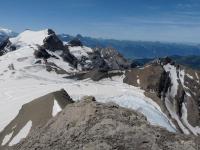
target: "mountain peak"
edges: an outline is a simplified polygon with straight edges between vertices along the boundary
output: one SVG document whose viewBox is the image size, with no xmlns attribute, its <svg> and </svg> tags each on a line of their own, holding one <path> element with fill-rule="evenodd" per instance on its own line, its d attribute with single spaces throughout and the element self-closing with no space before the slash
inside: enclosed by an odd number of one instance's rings
<svg viewBox="0 0 200 150">
<path fill-rule="evenodd" d="M 10 39 L 12 43 L 17 45 L 22 43 L 26 45 L 43 45 L 43 40 L 51 34 L 56 32 L 52 31 L 54 30 L 48 29 L 38 31 L 34 31 L 27 29 L 29 30 L 26 30 L 18 35 L 17 37 L 13 38 Z"/>
</svg>

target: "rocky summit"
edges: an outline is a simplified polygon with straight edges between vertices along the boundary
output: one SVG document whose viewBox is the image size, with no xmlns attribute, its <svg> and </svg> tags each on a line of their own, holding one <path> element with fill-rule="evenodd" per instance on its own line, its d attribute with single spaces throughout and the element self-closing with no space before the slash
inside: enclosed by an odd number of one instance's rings
<svg viewBox="0 0 200 150">
<path fill-rule="evenodd" d="M 162 128 L 150 125 L 144 116 L 130 109 L 124 108 L 117 105 L 113 103 L 109 103 L 105 104 L 96 102 L 94 97 L 88 97 L 88 96 L 79 101 L 72 104 L 68 104 L 60 113 L 53 118 L 48 121 L 45 125 L 41 126 L 30 132 L 26 139 L 22 140 L 21 142 L 10 149 L 13 150 L 36 150 L 34 149 L 43 150 L 55 149 L 58 150 L 68 149 L 75 150 L 79 149 L 104 150 L 118 149 L 137 150 L 135 149 L 144 150 L 161 150 L 166 149 L 175 150 L 179 149 L 186 150 L 193 150 L 197 149 L 199 143 L 198 138 L 188 136 L 184 135 L 171 133 Z"/>
</svg>

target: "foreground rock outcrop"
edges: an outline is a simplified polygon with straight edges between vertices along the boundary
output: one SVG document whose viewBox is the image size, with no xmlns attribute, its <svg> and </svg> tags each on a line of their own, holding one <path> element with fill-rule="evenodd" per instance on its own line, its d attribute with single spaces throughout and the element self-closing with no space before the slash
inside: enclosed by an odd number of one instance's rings
<svg viewBox="0 0 200 150">
<path fill-rule="evenodd" d="M 27 131 L 27 133 L 33 130 L 39 126 L 40 125 L 44 125 L 53 117 L 63 109 L 64 109 L 66 105 L 67 105 L 74 102 L 73 101 L 69 96 L 65 90 L 61 89 L 60 91 L 53 92 L 38 98 L 28 103 L 23 105 L 17 116 L 6 126 L 2 132 L 0 132 L 0 150 L 3 150 L 10 146 L 14 145 L 18 142 L 20 137 L 18 137 L 25 127 L 29 122 L 31 125 L 30 131 Z M 10 134 L 10 138 L 6 138 L 9 136 Z"/>
<path fill-rule="evenodd" d="M 184 150 L 198 150 L 199 139 L 195 137 L 179 134 L 171 133 L 162 128 L 153 126 L 149 124 L 144 116 L 132 110 L 120 107 L 118 105 L 111 103 L 107 104 L 97 103 L 93 97 L 85 97 L 84 100 L 71 104 L 67 105 L 65 109 L 55 117 L 50 120 L 43 126 L 41 126 L 30 133 L 28 137 L 15 146 L 9 149 L 14 150 L 47 150 L 51 149 L 58 150 L 63 150 L 67 149 L 74 150 L 80 149 L 103 150 L 115 149 L 138 150 Z"/>
<path fill-rule="evenodd" d="M 64 78 L 70 79 L 81 80 L 82 80 L 90 78 L 91 80 L 95 81 L 99 81 L 106 78 L 111 78 L 115 76 L 120 76 L 124 74 L 124 72 L 119 70 L 115 70 L 111 71 L 104 69 L 106 70 L 100 69 L 95 69 L 97 70 L 93 70 L 85 72 L 80 72 L 73 75 L 71 75 Z"/>
</svg>

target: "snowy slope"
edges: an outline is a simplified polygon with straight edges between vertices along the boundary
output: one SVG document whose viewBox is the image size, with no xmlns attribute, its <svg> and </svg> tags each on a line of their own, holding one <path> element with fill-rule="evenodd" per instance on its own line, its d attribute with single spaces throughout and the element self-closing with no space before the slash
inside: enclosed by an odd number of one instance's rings
<svg viewBox="0 0 200 150">
<path fill-rule="evenodd" d="M 43 40 L 47 37 L 49 36 L 48 33 L 48 29 L 44 29 L 46 30 L 36 31 L 27 30 L 23 32 L 16 37 L 15 38 L 11 38 L 10 41 L 15 45 L 21 46 L 28 45 L 41 45 L 43 44 Z"/>
<path fill-rule="evenodd" d="M 18 49 L 18 50 L 11 52 L 7 53 L 7 54 L 0 57 L 0 63 L 2 67 L 0 69 L 0 80 L 7 80 L 11 78 L 12 77 L 17 79 L 18 78 L 22 78 L 25 76 L 32 76 L 40 74 L 40 78 L 44 77 L 45 78 L 54 74 L 57 74 L 54 72 L 47 72 L 44 63 L 40 64 L 36 64 L 34 63 L 38 60 L 33 56 L 34 50 L 35 49 L 28 46 L 24 46 L 24 47 Z M 73 68 L 69 66 L 69 64 L 68 63 L 63 61 L 60 57 L 60 59 L 51 58 L 49 61 L 59 65 L 59 67 L 69 71 L 72 70 L 73 72 Z M 10 66 L 13 66 L 13 68 L 8 67 Z"/>
</svg>

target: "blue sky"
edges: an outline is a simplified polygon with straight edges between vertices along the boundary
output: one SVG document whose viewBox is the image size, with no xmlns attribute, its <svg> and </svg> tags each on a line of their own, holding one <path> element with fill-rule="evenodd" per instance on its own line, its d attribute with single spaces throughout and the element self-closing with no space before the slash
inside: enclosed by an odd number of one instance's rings
<svg viewBox="0 0 200 150">
<path fill-rule="evenodd" d="M 20 32 L 28 28 L 36 30 L 47 28 L 52 28 L 58 33 L 66 33 L 74 35 L 79 33 L 87 36 L 131 40 L 165 41 L 174 42 L 193 42 L 200 43 L 200 0 L 0 0 L 1 7 L 0 12 L 0 26 L 2 27 L 11 29 L 15 31 Z"/>
</svg>

